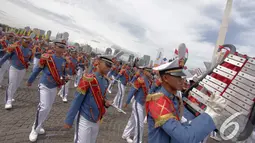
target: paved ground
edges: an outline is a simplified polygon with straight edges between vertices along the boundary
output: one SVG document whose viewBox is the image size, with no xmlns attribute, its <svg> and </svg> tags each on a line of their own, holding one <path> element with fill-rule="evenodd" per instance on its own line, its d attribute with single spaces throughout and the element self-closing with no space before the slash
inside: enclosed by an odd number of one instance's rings
<svg viewBox="0 0 255 143">
<path fill-rule="evenodd" d="M 35 118 L 35 114 L 37 105 L 39 100 L 37 90 L 37 82 L 33 84 L 33 86 L 29 88 L 25 87 L 25 82 L 28 77 L 28 73 L 24 79 L 23 83 L 16 93 L 16 100 L 13 105 L 13 109 L 8 111 L 4 109 L 4 98 L 7 79 L 6 77 L 4 81 L 4 86 L 0 90 L 0 101 L 2 101 L 0 104 L 0 143 L 29 143 L 28 137 L 31 130 L 32 124 Z M 72 143 L 73 137 L 74 129 L 68 130 L 63 129 L 63 122 L 65 118 L 66 113 L 70 105 L 74 91 L 74 88 L 69 95 L 69 103 L 63 103 L 59 97 L 57 97 L 49 116 L 44 125 L 47 134 L 39 136 L 37 143 Z M 127 111 L 127 115 L 117 112 L 114 108 L 109 108 L 105 117 L 101 125 L 97 143 L 125 143 L 125 141 L 121 139 L 121 136 L 130 114 L 131 108 L 129 107 Z M 145 126 L 144 138 L 143 142 L 147 142 L 147 126 Z M 116 88 L 110 96 L 109 94 L 109 99 L 113 99 L 116 92 Z M 211 140 L 210 143 L 214 143 Z"/>
</svg>

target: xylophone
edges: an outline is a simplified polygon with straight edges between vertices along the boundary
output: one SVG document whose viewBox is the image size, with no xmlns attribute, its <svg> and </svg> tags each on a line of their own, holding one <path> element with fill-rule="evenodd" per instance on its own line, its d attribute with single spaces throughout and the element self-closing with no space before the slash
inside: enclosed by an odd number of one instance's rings
<svg viewBox="0 0 255 143">
<path fill-rule="evenodd" d="M 183 99 L 185 103 L 185 105 L 193 114 L 197 116 L 205 111 L 207 104 L 208 99 L 211 94 L 215 94 L 220 95 L 225 98 L 227 102 L 227 107 L 222 114 L 225 118 L 222 119 L 225 120 L 231 116 L 239 112 L 243 114 L 241 114 L 232 121 L 238 122 L 239 127 L 238 131 L 234 126 L 230 126 L 222 133 L 221 131 L 220 133 L 226 136 L 230 135 L 236 132 L 232 140 L 243 140 L 252 133 L 253 128 L 255 123 L 255 111 L 254 107 L 255 91 L 255 59 L 241 54 L 237 52 L 235 46 L 228 44 L 226 45 L 220 46 L 218 53 L 224 49 L 226 50 L 225 55 L 221 59 L 218 64 L 214 66 L 211 70 L 204 75 L 191 87 L 185 91 Z"/>
</svg>

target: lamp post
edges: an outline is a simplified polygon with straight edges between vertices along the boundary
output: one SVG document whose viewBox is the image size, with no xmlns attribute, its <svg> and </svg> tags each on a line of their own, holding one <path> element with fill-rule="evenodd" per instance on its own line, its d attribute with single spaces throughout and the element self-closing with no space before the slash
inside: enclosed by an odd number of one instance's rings
<svg viewBox="0 0 255 143">
<path fill-rule="evenodd" d="M 223 45 L 225 40 L 226 35 L 228 28 L 230 16 L 231 11 L 232 7 L 233 0 L 227 0 L 227 1 L 223 17 L 219 32 L 218 37 L 214 50 L 212 57 L 212 62 L 211 67 L 212 67 L 217 63 L 216 59 L 217 61 L 217 53 L 219 46 L 219 45 Z"/>
</svg>

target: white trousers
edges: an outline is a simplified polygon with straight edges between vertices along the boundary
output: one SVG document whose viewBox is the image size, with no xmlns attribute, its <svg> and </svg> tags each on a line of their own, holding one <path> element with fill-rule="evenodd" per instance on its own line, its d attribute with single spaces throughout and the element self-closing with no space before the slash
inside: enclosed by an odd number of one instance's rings
<svg viewBox="0 0 255 143">
<path fill-rule="evenodd" d="M 35 57 L 34 56 L 33 63 L 33 71 L 35 71 L 35 68 L 38 67 L 39 61 L 41 59 L 39 59 Z"/>
<path fill-rule="evenodd" d="M 0 69 L 0 84 L 1 84 L 4 78 L 4 75 L 7 70 L 9 70 L 10 66 L 10 63 L 8 59 L 7 61 L 3 63 L 2 67 Z M 2 59 L 1 57 L 0 60 Z"/>
<path fill-rule="evenodd" d="M 6 91 L 6 95 L 5 102 L 7 104 L 12 104 L 12 100 L 14 97 L 14 95 L 25 75 L 26 71 L 26 69 L 20 70 L 17 69 L 12 66 L 10 66 L 9 73 L 9 77 L 8 86 Z"/>
<path fill-rule="evenodd" d="M 84 71 L 83 70 L 83 69 L 79 67 L 77 73 L 74 84 L 74 87 L 77 87 L 80 80 L 82 76 Z"/>
<path fill-rule="evenodd" d="M 118 82 L 118 91 L 114 99 L 114 106 L 115 104 L 118 108 L 122 109 L 122 106 L 125 93 L 125 86 L 120 82 Z"/>
<path fill-rule="evenodd" d="M 133 142 L 136 143 L 141 143 L 143 138 L 144 122 L 143 124 L 144 118 L 144 110 L 142 105 L 135 101 L 134 102 L 132 106 L 132 112 L 127 124 L 125 128 L 122 136 L 126 138 L 131 136 L 131 135 L 134 130 L 134 135 Z"/>
<path fill-rule="evenodd" d="M 78 113 L 77 119 L 74 138 L 74 143 L 96 143 L 97 136 L 99 131 L 99 121 L 98 123 L 94 123 L 89 121 L 79 114 Z"/>
<path fill-rule="evenodd" d="M 71 80 L 70 82 L 70 80 L 64 85 L 62 85 L 60 91 L 58 92 L 58 96 L 59 95 L 64 98 L 64 97 L 67 98 L 69 92 L 69 88 Z"/>
<path fill-rule="evenodd" d="M 111 80 L 109 86 L 108 85 L 108 90 L 110 90 L 111 91 L 114 83 L 115 81 L 115 77 L 113 75 L 111 76 L 113 80 Z"/>
<path fill-rule="evenodd" d="M 57 91 L 57 88 L 53 88 L 51 89 L 47 87 L 43 84 L 39 83 L 41 84 L 38 85 L 39 95 L 40 93 L 39 98 L 40 96 L 39 101 L 40 99 L 37 110 L 36 117 L 34 124 L 34 128 L 36 132 L 40 132 L 39 131 L 43 123 L 47 118 L 52 107 L 53 102 L 54 103 Z"/>
</svg>

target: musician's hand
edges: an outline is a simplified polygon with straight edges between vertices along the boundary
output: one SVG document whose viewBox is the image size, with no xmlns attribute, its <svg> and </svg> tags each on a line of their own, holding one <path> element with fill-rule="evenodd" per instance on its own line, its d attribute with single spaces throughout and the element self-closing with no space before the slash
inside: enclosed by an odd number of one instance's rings
<svg viewBox="0 0 255 143">
<path fill-rule="evenodd" d="M 127 108 L 128 106 L 129 105 L 125 103 L 123 106 L 123 108 Z"/>
<path fill-rule="evenodd" d="M 16 48 L 18 46 L 18 42 L 14 42 L 16 43 L 10 45 L 9 47 L 12 48 Z"/>
<path fill-rule="evenodd" d="M 69 129 L 73 127 L 72 126 L 67 124 L 65 124 L 64 127 L 65 129 Z"/>
<path fill-rule="evenodd" d="M 106 100 L 105 102 L 105 106 L 109 107 L 110 106 L 113 104 L 113 101 Z"/>
<path fill-rule="evenodd" d="M 28 82 L 25 84 L 29 87 L 33 84 Z"/>
<path fill-rule="evenodd" d="M 211 95 L 208 101 L 208 106 L 210 106 L 215 112 L 220 113 L 225 109 L 227 105 L 227 101 L 223 97 L 219 95 L 211 94 Z"/>
</svg>

